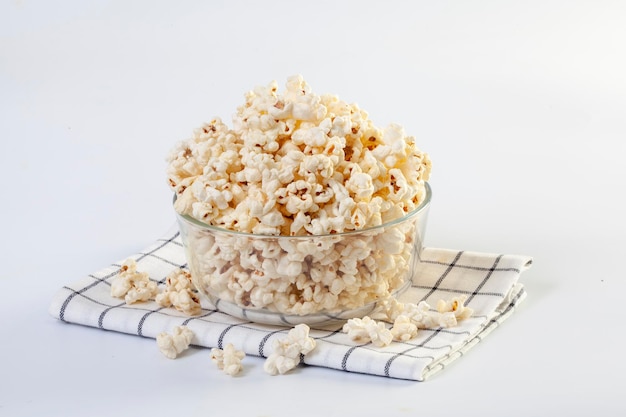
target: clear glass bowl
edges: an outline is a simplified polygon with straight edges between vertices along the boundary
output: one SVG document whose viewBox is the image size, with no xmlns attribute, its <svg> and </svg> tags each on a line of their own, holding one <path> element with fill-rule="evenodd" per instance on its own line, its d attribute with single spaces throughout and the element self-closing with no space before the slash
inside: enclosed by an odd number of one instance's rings
<svg viewBox="0 0 626 417">
<path fill-rule="evenodd" d="M 232 231 L 205 224 L 189 216 L 176 214 L 193 282 L 197 289 L 220 311 L 236 317 L 254 322 L 276 325 L 293 325 L 301 323 L 321 326 L 368 315 L 376 306 L 377 302 L 391 295 L 396 296 L 408 288 L 416 275 L 424 239 L 431 196 L 430 186 L 426 183 L 425 198 L 417 208 L 403 217 L 382 225 L 357 231 L 324 235 L 294 236 L 280 236 L 258 235 Z"/>
</svg>

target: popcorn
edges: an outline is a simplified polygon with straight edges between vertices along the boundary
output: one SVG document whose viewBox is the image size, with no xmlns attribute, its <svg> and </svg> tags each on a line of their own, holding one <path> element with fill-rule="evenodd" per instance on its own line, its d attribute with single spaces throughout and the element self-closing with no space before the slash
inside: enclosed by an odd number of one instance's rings
<svg viewBox="0 0 626 417">
<path fill-rule="evenodd" d="M 233 344 L 229 343 L 223 349 L 213 348 L 210 355 L 211 359 L 216 363 L 219 369 L 224 371 L 227 374 L 233 376 L 237 375 L 242 369 L 241 361 L 244 359 L 245 355 L 244 351 L 239 351 L 234 348 Z"/>
<path fill-rule="evenodd" d="M 381 347 L 388 346 L 393 339 L 393 334 L 390 330 L 386 328 L 384 322 L 377 322 L 366 315 L 364 318 L 354 318 L 347 321 L 341 330 L 354 340 L 363 343 L 371 342 L 374 346 Z"/>
<path fill-rule="evenodd" d="M 371 317 L 375 319 L 394 321 L 398 318 L 398 316 L 402 315 L 405 309 L 405 304 L 399 301 L 393 297 L 389 297 L 379 302 L 376 310 L 372 313 Z"/>
<path fill-rule="evenodd" d="M 352 199 L 365 200 L 378 196 L 405 207 L 413 207 L 421 201 L 423 184 L 429 178 L 431 166 L 429 157 L 417 148 L 413 137 L 407 136 L 400 126 L 393 124 L 382 130 L 374 126 L 366 114 L 354 104 L 349 104 L 332 95 L 319 96 L 312 93 L 310 87 L 300 75 L 288 78 L 285 92 L 280 94 L 274 81 L 266 87 L 258 87 L 246 94 L 245 104 L 239 107 L 233 118 L 233 129 L 229 128 L 218 117 L 194 131 L 193 137 L 176 145 L 169 155 L 167 173 L 169 183 L 181 202 L 175 205 L 177 210 L 212 225 L 221 226 L 228 210 L 257 199 L 246 193 L 246 189 L 262 190 L 268 200 L 285 218 L 283 223 L 288 223 L 289 215 L 300 212 L 314 219 L 320 203 L 334 205 L 345 199 L 333 198 L 325 191 L 332 188 L 331 179 Z M 263 178 L 265 172 L 272 172 L 277 182 L 289 188 L 287 195 L 301 198 L 299 203 L 295 197 L 272 202 L 272 191 L 276 191 L 276 183 Z M 367 221 L 358 225 L 349 222 L 353 213 L 349 213 L 344 224 L 334 232 L 356 230 L 370 226 Z M 309 190 L 314 189 L 313 184 L 320 185 L 318 191 L 326 195 L 323 201 L 311 202 Z M 228 224 L 233 231 L 252 232 L 251 224 Z M 235 194 L 224 188 L 227 183 L 244 192 Z M 270 230 L 275 234 L 281 234 L 281 228 Z M 272 222 L 279 222 L 273 215 Z"/>
<path fill-rule="evenodd" d="M 391 329 L 391 333 L 393 337 L 393 340 L 400 341 L 407 341 L 417 336 L 418 329 L 416 324 L 408 317 L 404 315 L 399 315 L 395 320 L 392 328 Z"/>
<path fill-rule="evenodd" d="M 127 304 L 132 304 L 136 302 L 147 301 L 151 299 L 157 294 L 158 290 L 156 282 L 150 281 L 147 273 L 137 271 L 135 259 L 129 258 L 123 262 L 119 272 L 111 284 L 111 296 L 118 298 L 124 298 Z"/>
<path fill-rule="evenodd" d="M 454 313 L 455 319 L 460 321 L 469 317 L 473 314 L 473 309 L 465 306 L 464 304 L 467 299 L 467 295 L 460 295 L 462 296 L 455 297 L 447 301 L 443 300 L 439 300 L 437 306 L 437 310 L 441 313 L 445 313 L 450 312 Z"/>
<path fill-rule="evenodd" d="M 300 362 L 301 355 L 305 355 L 311 352 L 315 348 L 316 344 L 315 339 L 309 337 L 309 327 L 305 324 L 299 324 L 290 330 L 285 338 L 275 340 L 273 346 L 273 352 L 267 358 L 264 364 L 264 370 L 271 375 L 284 374 L 297 366 Z"/>
<path fill-rule="evenodd" d="M 178 355 L 188 348 L 193 338 L 193 333 L 187 326 L 176 326 L 171 335 L 166 332 L 162 332 L 157 335 L 156 338 L 157 345 L 160 351 L 167 357 L 174 360 Z"/>
<path fill-rule="evenodd" d="M 332 95 L 315 95 L 301 75 L 288 78 L 285 90 L 280 93 L 276 82 L 249 91 L 233 117 L 231 129 L 217 117 L 194 131 L 192 137 L 176 145 L 167 158 L 167 176 L 170 187 L 176 193 L 175 210 L 200 222 L 232 231 L 269 236 L 260 242 L 251 241 L 245 235 L 209 234 L 189 228 L 185 235 L 194 249 L 189 261 L 197 289 L 243 308 L 261 308 L 288 314 L 306 314 L 323 310 L 336 311 L 356 308 L 389 296 L 411 275 L 413 246 L 418 239 L 415 223 L 398 224 L 368 232 L 368 236 L 333 235 L 368 229 L 402 217 L 423 202 L 431 169 L 430 159 L 398 125 L 393 124 L 383 129 L 376 127 L 365 111 Z M 192 292 L 183 292 L 184 302 L 193 307 Z M 292 236 L 301 240 L 271 240 L 271 236 Z M 306 241 L 308 236 L 315 236 L 316 240 Z M 161 300 L 166 305 L 168 295 Z"/>
<path fill-rule="evenodd" d="M 424 301 L 417 303 L 402 303 L 392 297 L 382 300 L 372 315 L 378 319 L 393 322 L 391 329 L 387 329 L 384 322 L 375 320 L 368 316 L 348 320 L 341 330 L 354 340 L 362 343 L 372 342 L 375 346 L 382 347 L 389 345 L 392 340 L 399 341 L 407 341 L 416 337 L 419 329 L 449 328 L 457 325 L 459 321 L 469 317 L 474 311 L 470 308 L 464 307 L 463 304 L 467 297 L 463 295 L 447 301 L 439 300 L 437 311 L 432 311 L 430 305 Z"/>
<path fill-rule="evenodd" d="M 135 281 L 132 286 L 129 290 L 124 297 L 126 304 L 133 304 L 133 303 L 151 300 L 158 293 L 158 288 L 156 283 L 148 280 L 141 280 L 139 281 Z"/>
<path fill-rule="evenodd" d="M 440 327 L 446 328 L 456 326 L 458 322 L 471 316 L 474 313 L 472 309 L 463 305 L 468 296 L 462 295 L 454 298 L 447 301 L 443 300 L 439 300 L 437 306 L 437 310 L 433 311 L 430 305 L 424 301 L 417 303 L 402 303 L 393 298 L 389 298 L 380 302 L 372 316 L 382 320 L 389 320 L 394 322 L 394 327 L 397 327 L 396 333 L 404 333 L 409 321 L 418 328 L 423 329 L 430 329 Z"/>
<path fill-rule="evenodd" d="M 181 269 L 178 269 L 171 272 L 166 278 L 166 287 L 164 291 L 156 295 L 155 300 L 161 307 L 168 307 L 172 306 L 185 314 L 192 316 L 197 315 L 201 313 L 201 308 L 200 301 L 197 295 L 194 291 L 191 279 L 191 274 Z"/>
</svg>

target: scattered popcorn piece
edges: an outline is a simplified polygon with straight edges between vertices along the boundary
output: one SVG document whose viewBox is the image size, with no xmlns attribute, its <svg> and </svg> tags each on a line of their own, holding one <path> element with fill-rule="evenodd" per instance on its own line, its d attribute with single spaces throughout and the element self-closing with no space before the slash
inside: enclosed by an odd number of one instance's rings
<svg viewBox="0 0 626 417">
<path fill-rule="evenodd" d="M 316 340 L 309 336 L 310 328 L 305 324 L 299 324 L 289 331 L 287 335 L 287 338 L 282 341 L 286 342 L 290 346 L 296 346 L 300 354 L 306 355 L 314 349 L 316 345 Z"/>
<path fill-rule="evenodd" d="M 168 307 L 172 306 L 183 313 L 191 316 L 201 314 L 201 309 L 200 300 L 194 291 L 190 273 L 182 269 L 178 269 L 171 272 L 166 278 L 166 287 L 164 291 L 156 295 L 155 300 L 161 307 Z"/>
<path fill-rule="evenodd" d="M 416 337 L 418 332 L 417 325 L 411 321 L 409 317 L 403 315 L 399 315 L 395 320 L 392 328 L 391 329 L 391 333 L 394 341 L 407 341 L 412 339 Z"/>
<path fill-rule="evenodd" d="M 444 312 L 446 313 L 441 313 L 438 317 L 438 323 L 440 327 L 447 328 L 456 326 L 458 323 L 456 316 L 451 312 Z"/>
<path fill-rule="evenodd" d="M 193 332 L 187 326 L 175 326 L 171 335 L 166 332 L 162 332 L 157 335 L 156 341 L 160 351 L 167 357 L 174 360 L 179 354 L 188 348 L 193 338 Z"/>
<path fill-rule="evenodd" d="M 464 304 L 467 299 L 467 295 L 461 295 L 451 299 L 447 301 L 443 300 L 439 300 L 437 306 L 437 310 L 441 313 L 445 313 L 450 312 L 454 313 L 455 318 L 459 321 L 470 317 L 474 313 L 473 309 L 465 306 Z"/>
<path fill-rule="evenodd" d="M 128 258 L 123 262 L 118 274 L 111 284 L 111 295 L 114 297 L 121 298 L 125 296 L 132 286 L 135 280 L 143 280 L 148 275 L 145 273 L 139 273 L 136 269 L 136 263 L 134 259 Z"/>
<path fill-rule="evenodd" d="M 199 315 L 201 313 L 201 309 L 200 300 L 197 294 L 193 290 L 189 289 L 185 289 L 177 292 L 172 292 L 169 296 L 171 302 L 174 307 L 185 314 L 191 316 Z"/>
<path fill-rule="evenodd" d="M 399 301 L 394 297 L 389 297 L 378 302 L 376 309 L 370 316 L 371 318 L 381 320 L 395 321 L 398 316 L 402 315 L 405 309 L 405 304 Z"/>
<path fill-rule="evenodd" d="M 284 374 L 297 366 L 300 362 L 300 357 L 309 353 L 316 347 L 316 340 L 309 336 L 309 332 L 310 328 L 305 324 L 299 324 L 289 331 L 285 338 L 275 340 L 273 344 L 273 352 L 267 358 L 264 364 L 264 370 L 271 375 Z"/>
<path fill-rule="evenodd" d="M 350 336 L 353 340 L 364 343 L 370 342 L 374 345 L 378 347 L 388 346 L 393 339 L 393 335 L 391 331 L 385 327 L 385 323 L 376 321 L 367 316 L 360 318 L 354 318 L 347 321 L 344 325 L 342 330 Z"/>
<path fill-rule="evenodd" d="M 295 368 L 300 362 L 300 358 L 294 358 L 281 355 L 277 353 L 273 353 L 269 355 L 264 363 L 264 370 L 271 375 L 284 374 Z"/>
<path fill-rule="evenodd" d="M 456 326 L 457 322 L 455 315 L 449 312 L 445 313 L 441 313 L 432 310 L 430 305 L 424 301 L 422 301 L 417 304 L 411 303 L 406 303 L 404 312 L 403 314 L 410 318 L 413 323 L 420 329 L 433 329 L 438 327 L 442 327 L 446 328 Z"/>
<path fill-rule="evenodd" d="M 405 303 L 403 314 L 410 318 L 413 323 L 415 323 L 418 328 L 425 329 L 429 329 L 439 327 L 439 313 L 435 311 L 431 311 L 431 307 L 426 301 L 421 301 L 417 304 L 413 303 Z"/>
<path fill-rule="evenodd" d="M 150 281 L 147 273 L 137 271 L 136 260 L 129 258 L 123 262 L 119 272 L 111 284 L 111 296 L 118 298 L 124 298 L 127 304 L 132 304 L 136 302 L 151 300 L 158 292 L 158 288 L 156 282 Z"/>
<path fill-rule="evenodd" d="M 233 344 L 230 343 L 225 346 L 223 350 L 218 348 L 213 348 L 210 355 L 211 359 L 216 363 L 219 369 L 224 371 L 227 374 L 233 376 L 237 375 L 242 369 L 241 361 L 244 359 L 245 355 L 244 351 L 239 351 L 234 348 Z"/>
<path fill-rule="evenodd" d="M 147 301 L 155 297 L 158 292 L 158 287 L 156 282 L 150 281 L 146 279 L 141 281 L 135 281 L 132 286 L 126 294 L 124 298 L 127 304 L 132 304 L 138 302 Z"/>
</svg>

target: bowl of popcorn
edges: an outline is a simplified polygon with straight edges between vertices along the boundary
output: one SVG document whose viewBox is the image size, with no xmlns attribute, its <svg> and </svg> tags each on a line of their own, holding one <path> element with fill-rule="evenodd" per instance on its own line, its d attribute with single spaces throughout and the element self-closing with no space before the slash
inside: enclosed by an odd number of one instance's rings
<svg viewBox="0 0 626 417">
<path fill-rule="evenodd" d="M 281 325 L 294 324 L 322 325 L 367 315 L 382 301 L 400 295 L 419 276 L 419 261 L 424 239 L 431 196 L 428 180 L 431 167 L 429 156 L 417 147 L 414 137 L 406 135 L 402 127 L 393 124 L 382 129 L 375 126 L 365 111 L 330 94 L 316 95 L 300 75 L 288 78 L 285 91 L 280 92 L 275 82 L 248 92 L 233 118 L 232 129 L 217 117 L 194 131 L 192 137 L 177 144 L 168 157 L 167 180 L 174 193 L 174 206 L 192 280 L 199 293 L 206 297 L 218 311 L 253 322 Z"/>
</svg>

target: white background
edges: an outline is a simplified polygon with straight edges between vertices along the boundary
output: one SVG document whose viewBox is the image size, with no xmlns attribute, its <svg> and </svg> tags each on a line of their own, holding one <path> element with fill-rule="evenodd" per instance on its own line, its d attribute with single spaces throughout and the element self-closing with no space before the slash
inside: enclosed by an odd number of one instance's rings
<svg viewBox="0 0 626 417">
<path fill-rule="evenodd" d="M 623 349 L 625 277 L 624 162 L 626 147 L 626 3 L 618 1 L 384 1 L 218 1 L 57 1 L 5 0 L 0 3 L 0 163 L 3 221 L 0 314 L 0 416 L 195 415 L 282 416 L 303 415 L 421 416 L 622 415 L 626 409 L 623 393 L 624 360 Z M 282 89 L 288 76 L 301 73 L 317 93 L 333 93 L 366 109 L 376 124 L 401 123 L 434 161 L 431 183 L 434 193 L 427 239 L 428 246 L 533 256 L 535 265 L 521 276 L 529 297 L 508 321 L 456 363 L 423 384 L 307 367 L 284 376 L 266 376 L 259 358 L 246 357 L 244 375 L 233 379 L 217 371 L 204 349 L 193 349 L 173 362 L 160 355 L 153 340 L 56 322 L 46 311 L 55 291 L 63 286 L 145 247 L 175 223 L 165 178 L 165 157 L 176 142 L 216 115 L 228 122 L 248 89 L 277 80 Z"/>
</svg>

